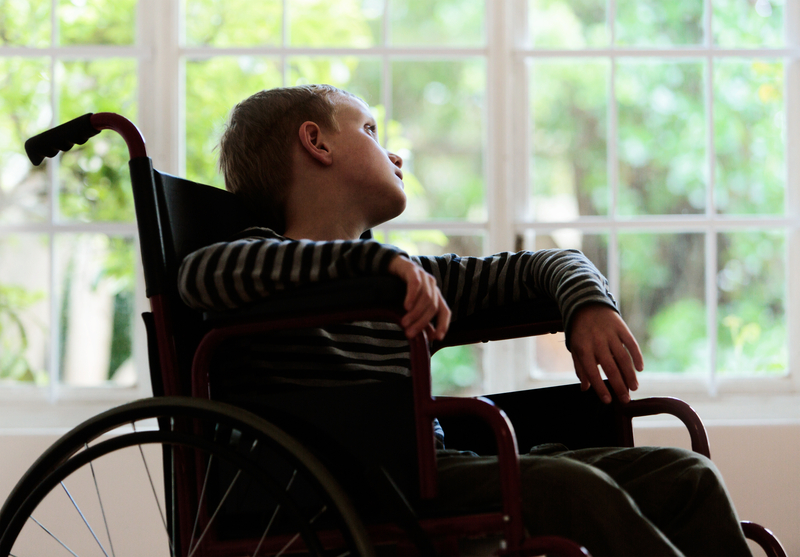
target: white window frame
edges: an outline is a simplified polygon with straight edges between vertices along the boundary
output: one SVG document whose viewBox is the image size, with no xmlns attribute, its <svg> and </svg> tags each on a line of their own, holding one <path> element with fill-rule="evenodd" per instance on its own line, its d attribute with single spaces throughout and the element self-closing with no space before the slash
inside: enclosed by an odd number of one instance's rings
<svg viewBox="0 0 800 557">
<path fill-rule="evenodd" d="M 138 122 L 156 169 L 183 176 L 185 127 L 183 112 L 185 59 L 215 55 L 273 55 L 285 60 L 290 55 L 357 55 L 382 57 L 385 61 L 394 56 L 445 59 L 484 56 L 487 69 L 485 159 L 487 222 L 435 221 L 392 223 L 386 230 L 440 229 L 447 233 L 485 234 L 487 252 L 513 250 L 519 236 L 531 231 L 543 234 L 561 226 L 584 231 L 603 229 L 611 234 L 609 276 L 613 291 L 619 288 L 619 276 L 614 238 L 621 230 L 702 231 L 706 236 L 706 299 L 715 300 L 715 232 L 755 224 L 777 225 L 787 230 L 787 297 L 788 339 L 796 338 L 800 332 L 800 232 L 800 163 L 791 155 L 800 143 L 800 0 L 785 0 L 786 47 L 778 49 L 719 50 L 708 44 L 698 48 L 671 50 L 610 47 L 588 51 L 532 50 L 527 45 L 527 0 L 485 0 L 485 48 L 394 48 L 383 45 L 365 49 L 290 48 L 286 43 L 277 47 L 216 49 L 182 46 L 180 0 L 138 0 L 136 45 L 125 47 L 56 47 L 33 49 L 0 47 L 0 56 L 50 57 L 56 59 L 122 56 L 139 59 Z M 526 59 L 598 56 L 613 61 L 620 57 L 642 56 L 710 58 L 761 54 L 784 57 L 786 70 L 787 192 L 785 216 L 773 218 L 729 218 L 713 214 L 713 187 L 709 187 L 706 214 L 681 217 L 618 218 L 613 212 L 607 217 L 586 219 L 565 223 L 527 221 L 529 132 Z M 150 394 L 145 332 L 137 316 L 133 347 L 140 379 L 137 388 L 73 388 L 53 383 L 52 387 L 0 389 L 0 428 L 69 426 L 119 402 Z M 733 415 L 744 401 L 755 415 L 772 415 L 800 420 L 800 374 L 792 372 L 800 361 L 800 343 L 789 343 L 789 376 L 778 378 L 732 379 L 709 376 L 700 380 L 652 377 L 645 379 L 639 395 L 676 394 L 695 400 L 712 415 Z M 487 344 L 485 391 L 493 392 L 517 388 L 519 370 L 530 362 L 529 348 L 522 343 Z M 135 225 L 101 223 L 79 224 L 55 223 L 52 217 L 46 225 L 0 226 L 3 232 L 85 232 L 124 234 L 135 232 Z M 616 116 L 611 73 L 609 103 L 609 139 L 616 136 Z M 384 64 L 383 103 L 391 114 L 390 65 Z M 707 316 L 708 338 L 716 338 L 716 314 L 712 307 Z M 711 36 L 711 0 L 705 0 L 707 42 Z M 609 179 L 614 197 L 618 187 L 615 164 L 609 164 Z M 707 146 L 713 150 L 713 115 L 708 114 Z M 384 37 L 387 42 L 389 0 L 384 0 Z M 143 294 L 137 296 L 138 313 L 149 310 Z M 608 0 L 608 21 L 614 20 L 616 0 Z M 542 386 L 565 379 L 541 377 Z M 139 265 L 137 291 L 145 292 Z M 615 158 L 615 141 L 608 141 L 612 162 Z M 57 196 L 51 194 L 51 213 L 57 210 Z M 57 101 L 54 80 L 52 100 L 57 119 Z M 53 9 L 53 34 L 57 33 L 56 16 Z M 706 96 L 713 93 L 710 79 Z"/>
</svg>

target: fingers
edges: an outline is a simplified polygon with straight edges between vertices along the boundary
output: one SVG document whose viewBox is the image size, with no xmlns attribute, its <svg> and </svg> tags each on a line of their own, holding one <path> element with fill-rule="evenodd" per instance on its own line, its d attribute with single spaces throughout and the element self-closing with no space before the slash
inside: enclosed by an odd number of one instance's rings
<svg viewBox="0 0 800 557">
<path fill-rule="evenodd" d="M 443 339 L 449 327 L 451 313 L 442 295 L 434 278 L 417 265 L 401 257 L 396 257 L 395 264 L 390 270 L 402 278 L 407 286 L 404 308 L 407 313 L 401 320 L 401 324 L 408 338 L 412 338 L 424 330 L 428 331 L 431 340 L 439 340 Z"/>
<path fill-rule="evenodd" d="M 581 388 L 585 390 L 592 386 L 603 402 L 608 403 L 612 398 L 608 386 L 622 403 L 630 401 L 629 391 L 638 389 L 637 370 L 642 371 L 644 366 L 642 354 L 636 340 L 619 314 L 609 307 L 598 304 L 589 304 L 579 309 L 573 318 L 571 329 L 571 349 L 577 375 L 581 383 Z M 608 380 L 607 384 L 603 382 L 601 370 Z"/>
<path fill-rule="evenodd" d="M 449 327 L 450 319 L 450 311 L 432 277 L 430 277 L 432 284 L 425 280 L 413 296 L 407 298 L 405 307 L 408 311 L 401 321 L 401 325 L 404 329 L 407 337 L 412 338 L 424 330 L 428 330 L 432 340 L 439 340 L 443 339 Z"/>
</svg>

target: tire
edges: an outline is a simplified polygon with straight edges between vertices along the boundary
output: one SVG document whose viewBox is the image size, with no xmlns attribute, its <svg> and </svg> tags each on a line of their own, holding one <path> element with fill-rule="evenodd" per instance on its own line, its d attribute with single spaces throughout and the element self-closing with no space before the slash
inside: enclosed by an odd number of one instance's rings
<svg viewBox="0 0 800 557">
<path fill-rule="evenodd" d="M 69 432 L 45 452 L 20 480 L 0 513 L 0 555 L 96 555 L 114 557 L 129 555 L 197 556 L 202 555 L 374 555 L 370 540 L 348 498 L 320 462 L 295 439 L 263 419 L 230 405 L 191 398 L 167 397 L 136 401 L 96 416 Z"/>
</svg>

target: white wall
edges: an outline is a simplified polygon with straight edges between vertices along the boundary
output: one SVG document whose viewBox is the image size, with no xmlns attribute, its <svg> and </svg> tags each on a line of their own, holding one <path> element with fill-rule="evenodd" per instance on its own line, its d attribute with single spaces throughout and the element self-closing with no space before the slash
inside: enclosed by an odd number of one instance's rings
<svg viewBox="0 0 800 557">
<path fill-rule="evenodd" d="M 742 519 L 761 523 L 776 533 L 790 555 L 800 555 L 800 423 L 777 423 L 754 425 L 728 425 L 722 423 L 707 423 L 713 459 L 722 472 Z M 57 436 L 53 434 L 0 434 L 0 499 L 4 499 L 27 468 Z M 687 432 L 679 427 L 660 422 L 636 427 L 637 445 L 659 445 L 688 446 Z M 141 509 L 130 507 L 131 520 Z"/>
</svg>

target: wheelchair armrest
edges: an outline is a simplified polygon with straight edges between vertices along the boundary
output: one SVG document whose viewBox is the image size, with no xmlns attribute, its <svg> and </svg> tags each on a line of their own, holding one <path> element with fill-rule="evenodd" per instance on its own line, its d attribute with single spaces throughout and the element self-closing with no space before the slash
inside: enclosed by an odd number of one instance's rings
<svg viewBox="0 0 800 557">
<path fill-rule="evenodd" d="M 453 322 L 444 340 L 432 343 L 432 353 L 446 347 L 492 341 L 503 340 L 554 333 L 563 331 L 563 323 L 561 314 L 555 302 L 544 298 L 540 298 L 504 306 L 488 308 Z"/>
<path fill-rule="evenodd" d="M 670 414 L 681 420 L 688 429 L 691 441 L 692 450 L 698 453 L 710 458 L 710 447 L 706 429 L 700 417 L 690 405 L 680 399 L 669 397 L 651 397 L 643 399 L 634 400 L 627 404 L 620 406 L 620 411 L 626 416 L 631 418 L 662 414 Z"/>
</svg>

